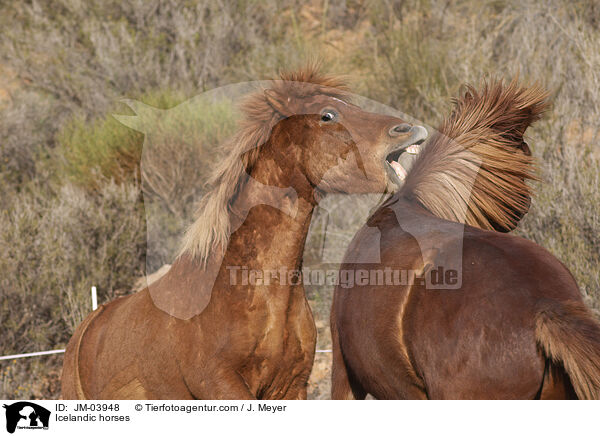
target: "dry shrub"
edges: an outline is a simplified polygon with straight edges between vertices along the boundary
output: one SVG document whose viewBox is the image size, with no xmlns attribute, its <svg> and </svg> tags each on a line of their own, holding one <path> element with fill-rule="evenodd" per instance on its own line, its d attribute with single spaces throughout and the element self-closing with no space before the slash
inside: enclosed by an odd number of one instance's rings
<svg viewBox="0 0 600 436">
<path fill-rule="evenodd" d="M 135 279 L 144 273 L 145 239 L 145 222 L 139 208 L 138 187 L 130 185 L 119 186 L 108 181 L 95 197 L 91 197 L 79 188 L 66 184 L 57 193 L 56 197 L 49 197 L 42 186 L 35 191 L 42 194 L 17 195 L 11 208 L 0 213 L 0 253 L 0 325 L 3 333 L 0 339 L 0 348 L 4 355 L 63 348 L 75 328 L 91 310 L 90 289 L 92 285 L 98 286 L 100 303 L 114 298 L 121 291 L 130 289 Z M 32 389 L 40 388 L 34 379 L 26 390 L 16 391 L 23 383 L 6 379 L 0 396 L 6 398 L 26 398 L 37 395 Z M 6 371 L 10 365 L 14 374 L 23 372 L 36 362 L 26 359 L 15 362 L 0 362 L 0 371 Z"/>
</svg>

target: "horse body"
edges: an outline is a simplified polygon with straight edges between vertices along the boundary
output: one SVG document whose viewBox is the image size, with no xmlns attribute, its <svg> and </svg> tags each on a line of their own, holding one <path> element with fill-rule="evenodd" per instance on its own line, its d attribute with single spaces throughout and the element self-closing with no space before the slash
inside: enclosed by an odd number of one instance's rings
<svg viewBox="0 0 600 436">
<path fill-rule="evenodd" d="M 139 398 L 206 398 L 240 399 L 255 398 L 300 398 L 303 394 L 314 355 L 316 332 L 302 286 L 284 286 L 230 287 L 230 266 L 246 265 L 250 269 L 263 270 L 259 260 L 245 260 L 248 248 L 255 250 L 256 255 L 276 259 L 268 248 L 278 246 L 282 265 L 268 265 L 266 269 L 284 266 L 295 270 L 303 245 L 297 236 L 309 222 L 310 211 L 307 204 L 304 214 L 293 219 L 268 206 L 254 208 L 240 229 L 231 236 L 230 244 L 217 277 L 210 302 L 202 313 L 188 320 L 173 317 L 156 307 L 148 289 L 109 303 L 87 331 L 80 351 L 79 366 L 83 390 L 90 398 Z M 168 289 L 182 287 L 202 280 L 201 272 L 189 259 L 183 258 L 175 262 L 169 273 L 152 286 Z M 273 218 L 278 224 L 287 228 L 264 228 L 267 216 Z M 247 239 L 256 236 L 251 244 Z"/>
<path fill-rule="evenodd" d="M 403 221 L 418 219 L 423 226 L 438 229 L 430 234 L 419 235 L 420 244 L 427 238 L 440 240 L 439 229 L 443 227 L 449 239 L 461 237 L 463 244 L 462 286 L 455 290 L 427 289 L 425 285 L 417 282 L 403 286 L 367 286 L 344 290 L 336 289 L 334 309 L 336 356 L 354 384 L 355 395 L 360 398 L 369 393 L 380 399 L 410 399 L 425 398 L 440 399 L 491 398 L 516 399 L 573 395 L 573 389 L 562 368 L 556 367 L 553 380 L 547 379 L 546 359 L 540 352 L 536 335 L 536 317 L 542 303 L 561 305 L 576 301 L 583 304 L 575 281 L 564 266 L 544 249 L 525 239 L 452 223 L 446 223 L 405 199 L 395 199 L 369 221 L 368 225 L 381 230 L 381 264 L 396 270 L 423 270 L 426 264 L 433 270 L 445 264 L 434 257 L 425 258 L 413 235 L 402 228 Z M 349 248 L 349 253 L 373 242 L 368 240 L 370 232 L 359 232 Z M 352 392 L 342 385 L 334 386 L 334 397 L 346 396 Z M 374 265 L 349 263 L 341 268 L 368 269 Z M 334 373 L 334 382 L 345 379 Z M 445 249 L 443 243 L 438 249 L 442 254 Z M 401 254 L 395 247 L 402 247 Z"/>
<path fill-rule="evenodd" d="M 542 112 L 544 94 L 538 90 L 518 89 L 514 82 L 506 88 L 501 82 L 477 92 L 471 88 L 457 103 L 455 111 L 416 162 L 401 190 L 380 207 L 357 234 L 348 248 L 342 269 L 352 271 L 379 269 L 418 272 L 417 276 L 457 265 L 461 281 L 445 289 L 430 288 L 426 280 L 401 283 L 371 283 L 346 289 L 340 286 L 335 289 L 331 320 L 333 351 L 332 398 L 337 399 L 362 399 L 369 393 L 380 399 L 476 399 L 595 398 L 600 397 L 600 325 L 585 306 L 575 281 L 569 271 L 546 250 L 522 238 L 492 230 L 510 231 L 529 208 L 529 189 L 524 182 L 530 176 L 528 147 L 523 147 L 523 132 Z M 361 262 L 362 254 L 373 251 L 373 247 L 379 247 L 379 263 Z M 473 154 L 480 158 L 481 166 L 473 165 Z"/>
<path fill-rule="evenodd" d="M 66 350 L 62 379 L 63 398 L 132 399 L 154 398 L 185 399 L 304 399 L 316 345 L 316 330 L 299 273 L 293 278 L 287 272 L 299 272 L 305 242 L 313 210 L 319 198 L 327 192 L 383 192 L 389 181 L 384 159 L 389 152 L 422 139 L 423 127 L 414 128 L 397 118 L 365 112 L 344 100 L 345 96 L 337 81 L 310 70 L 283 76 L 283 82 L 251 96 L 244 107 L 247 117 L 246 123 L 230 144 L 230 156 L 216 168 L 211 182 L 213 187 L 200 204 L 200 217 L 190 228 L 181 254 L 164 276 L 140 292 L 108 303 L 89 316 L 77 329 Z M 244 273 L 259 274 L 258 280 L 246 280 Z"/>
</svg>

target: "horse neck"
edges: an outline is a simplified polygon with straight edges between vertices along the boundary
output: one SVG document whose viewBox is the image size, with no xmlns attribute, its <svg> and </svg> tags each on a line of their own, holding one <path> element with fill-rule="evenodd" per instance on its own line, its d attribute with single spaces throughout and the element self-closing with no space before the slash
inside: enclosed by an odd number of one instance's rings
<svg viewBox="0 0 600 436">
<path fill-rule="evenodd" d="M 264 185 L 260 182 L 266 180 L 258 173 L 267 170 L 262 165 L 252 171 L 252 180 L 257 181 L 247 183 L 231 208 L 236 215 L 231 221 L 243 221 L 230 237 L 228 246 L 223 259 L 220 276 L 226 281 L 220 289 L 235 290 L 218 294 L 226 301 L 233 297 L 237 302 L 242 298 L 257 309 L 254 313 L 262 317 L 266 312 L 277 317 L 286 316 L 294 302 L 305 298 L 304 288 L 298 279 L 298 275 L 291 276 L 290 271 L 301 271 L 304 247 L 315 203 L 312 198 L 313 190 L 294 189 L 273 189 L 273 177 L 277 172 L 270 173 L 269 185 Z M 252 282 L 250 273 L 259 278 L 259 282 Z M 232 270 L 236 278 L 236 286 L 232 282 Z"/>
<path fill-rule="evenodd" d="M 373 215 L 369 218 L 368 225 L 372 227 L 384 226 L 386 232 L 389 228 L 391 222 L 394 227 L 398 226 L 401 230 L 415 235 L 425 233 L 432 231 L 440 230 L 448 224 L 455 225 L 456 223 L 440 218 L 427 209 L 414 199 L 405 196 L 400 193 L 396 193 L 382 204 Z"/>
<path fill-rule="evenodd" d="M 249 178 L 231 206 L 232 233 L 223 262 L 226 266 L 239 266 L 263 271 L 267 270 L 300 269 L 305 243 L 313 211 L 315 206 L 314 191 L 304 176 L 295 168 L 283 169 L 275 165 L 273 160 L 258 161 L 252 170 Z"/>
<path fill-rule="evenodd" d="M 259 310 L 245 311 L 246 315 L 264 316 L 265 312 L 284 317 L 293 301 L 305 299 L 303 286 L 296 286 L 297 278 L 292 284 L 286 276 L 286 282 L 282 284 L 277 279 L 268 283 L 248 283 L 248 271 L 258 272 L 263 275 L 282 270 L 300 270 L 304 246 L 315 202 L 313 189 L 303 176 L 294 168 L 282 169 L 273 167 L 273 159 L 264 164 L 255 164 L 248 179 L 243 181 L 234 201 L 229 205 L 231 230 L 228 246 L 224 253 L 216 247 L 203 266 L 186 252 L 175 261 L 167 274 L 149 286 L 149 292 L 154 304 L 164 312 L 181 319 L 189 319 L 201 313 L 211 301 L 213 309 L 227 314 L 239 307 L 253 307 Z M 245 270 L 247 284 L 239 273 Z M 232 281 L 232 273 L 236 281 Z"/>
<path fill-rule="evenodd" d="M 440 219 L 416 200 L 415 199 L 396 194 L 395 202 L 393 202 L 395 211 L 398 218 L 400 221 L 403 218 L 420 217 L 425 219 L 428 217 Z"/>
</svg>

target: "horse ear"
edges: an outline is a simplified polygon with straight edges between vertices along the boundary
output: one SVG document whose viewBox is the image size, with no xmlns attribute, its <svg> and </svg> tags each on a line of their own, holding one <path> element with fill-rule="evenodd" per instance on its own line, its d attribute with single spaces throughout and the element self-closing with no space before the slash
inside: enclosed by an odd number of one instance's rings
<svg viewBox="0 0 600 436">
<path fill-rule="evenodd" d="M 271 89 L 264 90 L 264 95 L 267 102 L 272 108 L 286 118 L 294 113 L 289 107 L 292 98 L 288 97 L 286 98 L 282 96 L 277 92 Z"/>
<path fill-rule="evenodd" d="M 520 147 L 526 156 L 531 156 L 532 154 L 528 144 L 524 141 L 523 140 Z"/>
</svg>

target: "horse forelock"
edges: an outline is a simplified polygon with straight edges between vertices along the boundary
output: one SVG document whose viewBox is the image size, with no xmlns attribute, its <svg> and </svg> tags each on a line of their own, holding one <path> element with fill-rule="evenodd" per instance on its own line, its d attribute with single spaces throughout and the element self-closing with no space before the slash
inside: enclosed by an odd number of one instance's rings
<svg viewBox="0 0 600 436">
<path fill-rule="evenodd" d="M 208 190 L 201 200 L 196 213 L 197 219 L 188 229 L 183 239 L 179 256 L 186 254 L 205 264 L 212 251 L 219 250 L 224 251 L 227 247 L 230 234 L 230 206 L 247 179 L 247 175 L 258 159 L 261 146 L 268 141 L 272 128 L 286 116 L 277 110 L 268 99 L 263 88 L 244 98 L 240 105 L 244 118 L 239 124 L 237 133 L 223 145 L 225 157 L 217 165 L 207 180 Z M 279 99 L 282 105 L 297 105 L 304 99 L 319 95 L 324 95 L 345 101 L 349 96 L 344 78 L 320 73 L 320 64 L 313 63 L 300 70 L 280 73 L 280 80 L 270 82 L 269 91 Z"/>
<path fill-rule="evenodd" d="M 409 172 L 400 194 L 417 201 L 439 218 L 461 222 L 484 229 L 512 230 L 528 209 L 531 190 L 526 181 L 536 179 L 533 158 L 522 150 L 523 134 L 529 125 L 540 118 L 547 105 L 547 94 L 538 84 L 528 88 L 520 87 L 516 78 L 507 85 L 498 79 L 483 84 L 480 92 L 470 86 L 460 98 L 454 100 L 454 109 L 451 115 L 442 122 L 438 132 L 434 135 Z"/>
</svg>

